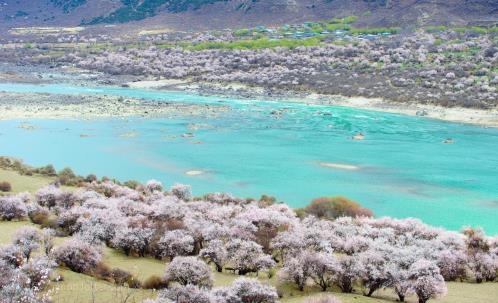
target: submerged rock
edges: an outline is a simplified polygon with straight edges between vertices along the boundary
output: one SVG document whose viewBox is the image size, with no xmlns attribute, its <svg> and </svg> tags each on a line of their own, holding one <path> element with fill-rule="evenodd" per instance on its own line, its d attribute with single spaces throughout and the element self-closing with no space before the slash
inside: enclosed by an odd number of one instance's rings
<svg viewBox="0 0 498 303">
<path fill-rule="evenodd" d="M 365 139 L 365 135 L 364 134 L 360 132 L 360 133 L 355 134 L 352 138 L 354 140 L 363 140 Z"/>
<path fill-rule="evenodd" d="M 425 110 L 418 110 L 416 113 L 417 116 L 427 116 L 428 114 L 429 113 Z"/>
<path fill-rule="evenodd" d="M 134 131 L 129 131 L 131 132 L 127 132 L 119 135 L 119 137 L 124 138 L 134 138 L 139 136 L 138 132 Z"/>
</svg>

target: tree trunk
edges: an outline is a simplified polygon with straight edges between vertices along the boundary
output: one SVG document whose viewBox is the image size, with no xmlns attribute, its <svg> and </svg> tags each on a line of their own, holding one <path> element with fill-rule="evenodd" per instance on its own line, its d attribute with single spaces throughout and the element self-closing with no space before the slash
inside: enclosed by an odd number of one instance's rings
<svg viewBox="0 0 498 303">
<path fill-rule="evenodd" d="M 194 248 L 192 254 L 193 255 L 198 255 L 201 249 L 202 249 L 202 245 L 199 241 L 195 241 L 194 244 Z"/>
<path fill-rule="evenodd" d="M 351 280 L 350 280 L 346 278 L 344 279 L 342 279 L 340 286 L 342 292 L 345 293 L 352 293 L 353 289 L 352 285 Z"/>
<path fill-rule="evenodd" d="M 372 286 L 374 287 L 369 288 L 369 290 L 367 294 L 366 295 L 367 297 L 371 297 L 373 294 L 378 288 L 377 286 Z"/>
<path fill-rule="evenodd" d="M 216 268 L 217 272 L 221 273 L 223 268 L 221 265 L 215 263 Z"/>
<path fill-rule="evenodd" d="M 320 284 L 322 290 L 324 293 L 327 289 L 327 285 L 323 280 Z"/>
</svg>

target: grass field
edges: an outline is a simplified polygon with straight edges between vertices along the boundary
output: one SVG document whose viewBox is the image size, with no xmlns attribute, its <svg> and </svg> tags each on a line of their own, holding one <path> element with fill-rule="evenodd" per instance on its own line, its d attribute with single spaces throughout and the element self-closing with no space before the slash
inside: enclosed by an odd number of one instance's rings
<svg viewBox="0 0 498 303">
<path fill-rule="evenodd" d="M 51 289 L 52 298 L 54 303 L 72 302 L 77 303 L 135 303 L 140 302 L 146 298 L 152 298 L 156 296 L 155 291 L 130 289 L 125 287 L 118 287 L 112 284 L 81 274 L 75 273 L 65 269 L 58 269 L 58 273 L 63 277 L 63 282 L 54 282 Z M 143 258 L 129 257 L 112 248 L 103 247 L 104 257 L 103 262 L 111 268 L 120 268 L 134 274 L 142 281 L 153 275 L 162 276 L 167 265 L 167 261 L 162 261 L 151 258 Z M 498 283 L 488 283 L 478 284 L 451 282 L 448 285 L 448 294 L 444 298 L 429 301 L 439 303 L 498 303 Z M 277 287 L 283 296 L 281 300 L 282 303 L 300 303 L 311 297 L 324 295 L 317 288 L 307 287 L 303 293 L 292 285 L 280 283 L 276 275 L 269 279 L 267 273 L 263 272 L 257 277 L 263 282 L 269 283 Z M 33 191 L 50 182 L 49 178 L 20 176 L 15 172 L 0 170 L 0 179 L 11 182 L 15 192 Z M 361 293 L 351 294 L 343 294 L 336 290 L 329 292 L 337 297 L 344 303 L 378 303 L 396 302 L 396 296 L 389 290 L 376 292 L 372 298 L 363 297 Z M 6 244 L 10 242 L 13 235 L 18 228 L 28 225 L 32 225 L 28 220 L 19 222 L 0 222 L 0 244 Z M 239 277 L 229 273 L 219 273 L 214 273 L 215 286 L 226 286 Z M 414 296 L 409 296 L 406 301 L 410 303 L 418 302 Z M 57 238 L 56 244 L 63 242 L 65 238 Z"/>
<path fill-rule="evenodd" d="M 12 187 L 12 192 L 16 193 L 28 191 L 29 192 L 34 192 L 40 188 L 50 183 L 53 180 L 50 178 L 38 176 L 22 176 L 16 172 L 7 170 L 0 169 L 0 182 L 7 181 L 11 183 Z"/>
</svg>

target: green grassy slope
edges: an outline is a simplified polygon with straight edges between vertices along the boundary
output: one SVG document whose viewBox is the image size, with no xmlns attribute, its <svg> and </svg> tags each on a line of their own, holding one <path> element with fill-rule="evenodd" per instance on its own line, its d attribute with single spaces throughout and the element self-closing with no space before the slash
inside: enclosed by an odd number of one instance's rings
<svg viewBox="0 0 498 303">
<path fill-rule="evenodd" d="M 12 193 L 18 193 L 27 191 L 30 192 L 34 192 L 38 189 L 48 184 L 53 181 L 53 179 L 39 176 L 23 176 L 13 171 L 6 170 L 0 169 L 0 182 L 4 181 L 8 181 L 12 186 Z"/>
</svg>

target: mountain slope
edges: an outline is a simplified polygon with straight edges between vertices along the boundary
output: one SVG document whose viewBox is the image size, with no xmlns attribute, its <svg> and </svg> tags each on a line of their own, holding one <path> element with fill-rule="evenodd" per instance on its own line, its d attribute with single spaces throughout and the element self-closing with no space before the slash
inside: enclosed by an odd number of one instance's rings
<svg viewBox="0 0 498 303">
<path fill-rule="evenodd" d="M 116 9 L 121 6 L 120 0 L 0 0 L 0 26 L 9 28 L 23 26 L 72 26 L 80 24 L 85 19 L 91 19 L 99 16 L 104 13 L 108 13 Z"/>
<path fill-rule="evenodd" d="M 465 24 L 470 21 L 485 19 L 498 19 L 498 1 L 494 0 L 0 0 L 0 25 L 7 27 L 22 26 L 50 26 L 57 25 L 72 26 L 86 24 L 132 23 L 133 27 L 156 27 L 160 26 L 177 29 L 194 29 L 238 27 L 266 24 L 278 24 L 356 15 L 361 16 L 359 25 L 382 26 L 416 24 L 420 25 L 431 24 Z"/>
<path fill-rule="evenodd" d="M 149 17 L 157 15 L 161 10 L 173 13 L 185 12 L 185 11 L 198 9 L 206 5 L 225 0 L 149 0 L 122 0 L 122 6 L 118 9 L 106 15 L 100 16 L 89 21 L 88 24 L 109 23 L 125 23 L 131 21 L 143 20 Z M 75 1 L 82 1 L 80 0 L 72 0 Z"/>
</svg>

